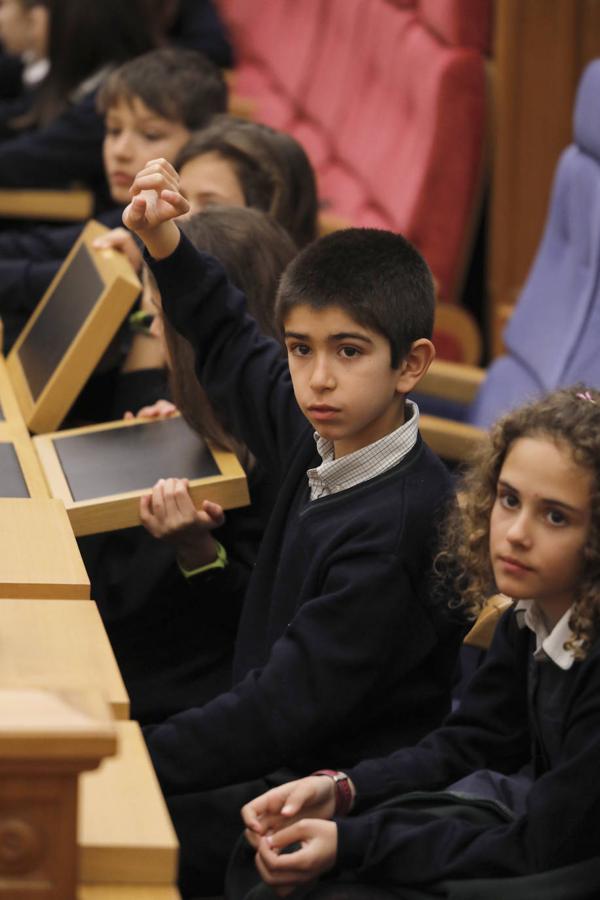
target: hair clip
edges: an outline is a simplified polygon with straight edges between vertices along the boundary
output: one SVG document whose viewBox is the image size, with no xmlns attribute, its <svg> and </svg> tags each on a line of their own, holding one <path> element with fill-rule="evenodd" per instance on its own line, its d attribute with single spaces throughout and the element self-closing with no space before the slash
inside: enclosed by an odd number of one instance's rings
<svg viewBox="0 0 600 900">
<path fill-rule="evenodd" d="M 576 393 L 575 397 L 583 400 L 586 400 L 596 405 L 596 402 L 591 395 L 589 389 L 584 392 L 580 392 Z"/>
</svg>

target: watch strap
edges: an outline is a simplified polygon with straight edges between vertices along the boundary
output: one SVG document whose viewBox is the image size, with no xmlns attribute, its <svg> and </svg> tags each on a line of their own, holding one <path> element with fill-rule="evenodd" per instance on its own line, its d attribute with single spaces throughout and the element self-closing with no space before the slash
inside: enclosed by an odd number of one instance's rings
<svg viewBox="0 0 600 900">
<path fill-rule="evenodd" d="M 334 782 L 335 790 L 335 806 L 334 815 L 342 817 L 347 815 L 351 810 L 353 803 L 353 796 L 348 775 L 341 771 L 329 769 L 322 769 L 311 773 L 314 775 L 331 777 Z"/>
</svg>

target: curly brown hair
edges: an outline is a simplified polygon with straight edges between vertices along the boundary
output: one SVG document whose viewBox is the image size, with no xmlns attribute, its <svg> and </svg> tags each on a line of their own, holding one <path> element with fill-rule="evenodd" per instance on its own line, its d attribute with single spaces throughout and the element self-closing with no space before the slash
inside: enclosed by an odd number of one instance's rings
<svg viewBox="0 0 600 900">
<path fill-rule="evenodd" d="M 584 549 L 584 566 L 569 625 L 575 637 L 566 646 L 578 658 L 583 658 L 600 632 L 600 391 L 579 385 L 566 389 L 558 390 L 506 414 L 493 426 L 462 479 L 459 506 L 451 510 L 445 523 L 436 562 L 436 571 L 439 579 L 453 588 L 469 615 L 475 619 L 490 595 L 496 592 L 489 551 L 490 516 L 496 497 L 498 479 L 505 459 L 513 443 L 523 437 L 542 437 L 568 449 L 576 463 L 592 473 L 591 516 L 589 533 Z"/>
</svg>

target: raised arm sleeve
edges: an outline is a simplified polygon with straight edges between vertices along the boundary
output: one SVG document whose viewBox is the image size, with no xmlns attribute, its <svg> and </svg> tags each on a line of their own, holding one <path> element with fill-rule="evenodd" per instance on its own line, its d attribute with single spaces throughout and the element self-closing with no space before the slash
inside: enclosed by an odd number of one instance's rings
<svg viewBox="0 0 600 900">
<path fill-rule="evenodd" d="M 195 352 L 198 377 L 231 433 L 241 440 L 267 468 L 280 464 L 300 437 L 306 434 L 307 423 L 295 401 L 288 368 L 282 348 L 277 342 L 262 335 L 254 319 L 247 314 L 243 295 L 229 283 L 221 265 L 211 257 L 196 250 L 183 234 L 178 247 L 170 257 L 159 262 L 147 258 L 158 283 L 165 313 L 176 330 L 191 342 Z"/>
</svg>

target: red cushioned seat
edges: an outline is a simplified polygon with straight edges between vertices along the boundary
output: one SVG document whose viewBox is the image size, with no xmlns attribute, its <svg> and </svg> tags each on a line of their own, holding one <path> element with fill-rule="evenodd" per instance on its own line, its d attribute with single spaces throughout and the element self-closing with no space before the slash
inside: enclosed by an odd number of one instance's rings
<svg viewBox="0 0 600 900">
<path fill-rule="evenodd" d="M 316 167 L 319 187 L 327 209 L 357 225 L 378 225 L 402 231 L 419 247 L 430 263 L 444 299 L 456 299 L 464 253 L 480 191 L 485 129 L 485 52 L 490 48 L 491 0 L 351 0 L 279 0 L 255 5 L 258 14 L 249 26 L 247 0 L 224 0 L 253 34 L 243 40 L 238 88 L 242 94 L 244 85 L 252 87 L 251 95 L 258 100 L 259 118 L 277 127 L 287 127 L 305 146 Z M 244 63 L 244 40 L 250 48 Z"/>
<path fill-rule="evenodd" d="M 301 112 L 293 127 L 293 134 L 303 145 L 316 169 L 324 167 L 332 151 L 332 137 L 338 130 L 351 103 L 359 101 L 365 82 L 358 79 L 357 74 L 363 67 L 363 62 L 367 55 L 364 48 L 371 45 L 371 36 L 377 16 L 372 15 L 372 0 L 329 0 L 317 57 L 312 68 L 310 82 L 302 98 Z M 355 52 L 360 45 L 361 53 Z"/>
<path fill-rule="evenodd" d="M 485 127 L 485 75 L 483 58 L 478 50 L 468 47 L 457 47 L 443 41 L 423 21 L 424 12 L 419 4 L 418 17 L 399 33 L 393 64 L 387 69 L 387 86 L 379 86 L 385 101 L 380 108 L 377 130 L 370 128 L 371 138 L 356 142 L 340 137 L 335 148 L 335 160 L 319 178 L 319 185 L 331 211 L 361 225 L 379 224 L 400 230 L 413 240 L 428 260 L 440 284 L 441 297 L 454 300 L 463 256 L 463 243 L 470 226 L 473 208 L 479 189 Z M 435 6 L 455 7 L 456 16 L 467 0 L 436 0 Z"/>
</svg>

